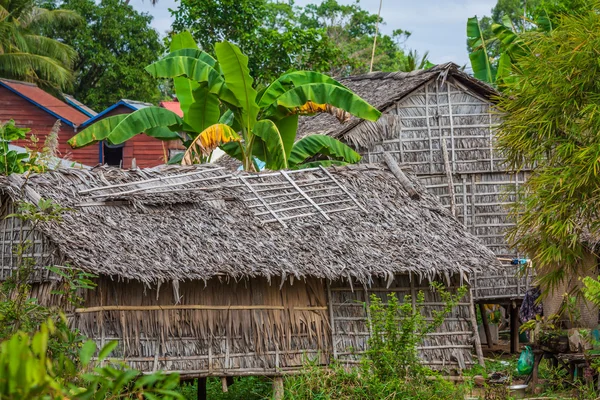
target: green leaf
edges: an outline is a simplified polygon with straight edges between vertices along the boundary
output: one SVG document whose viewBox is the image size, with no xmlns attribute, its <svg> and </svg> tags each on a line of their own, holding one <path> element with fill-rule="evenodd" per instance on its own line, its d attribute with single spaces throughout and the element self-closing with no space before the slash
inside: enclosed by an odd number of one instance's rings
<svg viewBox="0 0 600 400">
<path fill-rule="evenodd" d="M 75 149 L 87 146 L 107 138 L 120 122 L 126 118 L 127 114 L 121 114 L 109 117 L 108 117 L 94 123 L 77 134 L 70 139 L 69 138 L 68 144 Z"/>
<path fill-rule="evenodd" d="M 176 95 L 185 120 L 187 114 L 191 105 L 194 101 L 193 91 L 199 88 L 200 86 L 198 83 L 186 77 L 180 76 L 173 78 L 173 81 Z"/>
<path fill-rule="evenodd" d="M 335 160 L 320 160 L 316 161 L 313 161 L 300 164 L 299 165 L 295 165 L 289 169 L 300 169 L 320 167 L 321 166 L 327 168 L 325 167 L 336 166 L 344 166 L 349 164 L 349 163 L 341 161 Z"/>
<path fill-rule="evenodd" d="M 170 47 L 170 51 L 172 52 L 183 49 L 198 49 L 197 43 L 193 38 L 192 34 L 188 31 L 184 31 L 174 35 L 171 40 Z"/>
<path fill-rule="evenodd" d="M 184 76 L 200 83 L 206 82 L 210 92 L 216 94 L 222 101 L 235 107 L 240 107 L 239 101 L 232 91 L 228 88 L 222 75 L 214 68 L 205 62 L 189 57 L 176 56 L 162 59 L 150 65 L 145 68 L 152 76 L 162 78 L 174 78 L 180 76 Z"/>
<path fill-rule="evenodd" d="M 96 350 L 96 344 L 93 340 L 89 340 L 85 342 L 80 350 L 79 354 L 80 360 L 83 366 L 87 366 L 89 363 Z"/>
<path fill-rule="evenodd" d="M 173 112 L 164 108 L 158 107 L 146 107 L 127 115 L 112 131 L 108 136 L 107 140 L 113 144 L 119 144 L 124 142 L 138 134 L 157 127 L 166 127 L 175 128 L 179 127 L 183 124 L 183 120 Z"/>
<path fill-rule="evenodd" d="M 225 79 L 228 88 L 232 91 L 236 98 L 241 109 L 241 122 L 248 131 L 252 129 L 257 119 L 259 108 L 256 103 L 257 91 L 252 87 L 253 80 L 249 73 L 248 62 L 248 57 L 242 53 L 238 47 L 226 41 L 215 44 L 215 51 Z"/>
<path fill-rule="evenodd" d="M 487 53 L 487 47 L 477 17 L 468 18 L 467 27 L 467 42 L 473 49 L 469 56 L 475 77 L 485 82 L 494 83 L 495 79 L 495 73 L 494 71 Z"/>
<path fill-rule="evenodd" d="M 362 159 L 360 155 L 348 146 L 338 140 L 326 135 L 309 135 L 296 143 L 293 148 L 289 160 L 289 164 L 292 168 L 298 166 L 308 159 L 320 154 L 325 156 L 332 157 L 340 161 L 348 163 L 356 163 Z"/>
<path fill-rule="evenodd" d="M 345 86 L 329 76 L 317 72 L 307 71 L 295 71 L 283 75 L 269 85 L 264 91 L 258 104 L 260 108 L 266 107 L 274 102 L 280 96 L 292 88 L 311 83 L 327 83 L 345 88 Z"/>
<path fill-rule="evenodd" d="M 274 122 L 280 133 L 283 143 L 285 150 L 286 158 L 289 158 L 296 138 L 298 128 L 298 124 L 299 116 L 296 114 L 289 116 Z"/>
<path fill-rule="evenodd" d="M 178 132 L 172 130 L 167 127 L 160 126 L 153 128 L 147 129 L 144 133 L 148 136 L 161 140 L 169 141 L 170 140 L 180 140 L 182 139 Z"/>
<path fill-rule="evenodd" d="M 175 57 L 179 56 L 186 57 L 190 57 L 206 63 L 214 68 L 220 72 L 220 67 L 218 64 L 216 59 L 209 54 L 205 52 L 198 49 L 191 49 L 181 49 L 170 53 L 164 58 L 171 57 Z"/>
<path fill-rule="evenodd" d="M 256 123 L 253 130 L 254 134 L 262 139 L 266 146 L 266 156 L 264 160 L 268 169 L 275 170 L 284 169 L 288 167 L 288 159 L 283 139 L 277 127 L 273 121 L 269 120 L 261 120 Z"/>
<path fill-rule="evenodd" d="M 98 362 L 100 362 L 104 360 L 118 345 L 118 341 L 112 341 L 108 343 L 100 350 L 98 358 Z"/>
<path fill-rule="evenodd" d="M 181 164 L 184 154 L 183 152 L 175 154 L 173 157 L 172 156 L 169 160 L 167 164 L 170 165 L 174 165 Z"/>
<path fill-rule="evenodd" d="M 208 87 L 199 87 L 193 92 L 194 102 L 190 105 L 188 113 L 184 117 L 184 121 L 189 125 L 197 132 L 201 132 L 210 126 L 218 123 L 221 115 L 220 112 L 220 103 L 218 97 L 214 94 L 209 92 Z"/>
<path fill-rule="evenodd" d="M 265 115 L 272 117 L 275 119 L 281 119 L 298 112 L 297 108 L 301 107 L 310 101 L 317 104 L 328 104 L 343 110 L 355 116 L 366 120 L 375 121 L 379 119 L 381 112 L 372 106 L 360 97 L 348 89 L 338 86 L 326 83 L 315 83 L 300 86 L 292 89 L 277 98 L 276 102 L 270 105 L 265 111 Z"/>
<path fill-rule="evenodd" d="M 218 147 L 231 157 L 241 161 L 243 157 L 242 149 L 241 148 L 240 143 L 236 142 L 231 142 L 223 144 L 222 145 Z"/>
</svg>

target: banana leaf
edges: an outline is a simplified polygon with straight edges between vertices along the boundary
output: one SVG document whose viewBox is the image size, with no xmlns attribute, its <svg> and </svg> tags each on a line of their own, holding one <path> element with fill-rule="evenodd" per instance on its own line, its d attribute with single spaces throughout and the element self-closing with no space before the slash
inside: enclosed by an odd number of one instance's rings
<svg viewBox="0 0 600 400">
<path fill-rule="evenodd" d="M 198 49 L 197 44 L 193 37 L 189 31 L 183 31 L 173 36 L 170 45 L 170 51 L 173 52 L 177 50 L 186 49 Z"/>
<path fill-rule="evenodd" d="M 199 83 L 206 82 L 210 92 L 215 94 L 223 101 L 235 107 L 241 106 L 234 93 L 228 88 L 222 75 L 215 69 L 204 61 L 198 60 L 191 57 L 176 56 L 162 59 L 144 68 L 153 76 L 159 78 L 172 78 L 180 76 L 184 76 Z"/>
<path fill-rule="evenodd" d="M 263 108 L 273 103 L 280 96 L 293 87 L 297 87 L 305 84 L 316 83 L 327 83 L 345 88 L 345 86 L 329 76 L 317 72 L 307 71 L 295 71 L 283 75 L 269 85 L 263 92 L 258 103 L 259 107 Z"/>
<path fill-rule="evenodd" d="M 263 151 L 265 153 L 264 158 L 260 158 L 266 163 L 266 168 L 274 170 L 284 169 L 288 167 L 288 158 L 282 136 L 274 122 L 270 120 L 263 120 L 256 122 L 252 132 L 263 141 L 266 147 Z"/>
<path fill-rule="evenodd" d="M 380 111 L 372 106 L 360 97 L 344 87 L 334 85 L 326 83 L 312 83 L 293 88 L 277 98 L 276 102 L 266 108 L 264 113 L 268 117 L 278 120 L 299 112 L 301 107 L 310 102 L 318 104 L 327 104 L 343 110 L 355 116 L 366 120 L 377 121 L 381 115 Z"/>
<path fill-rule="evenodd" d="M 469 55 L 474 75 L 476 78 L 489 83 L 494 83 L 495 79 L 495 72 L 488 55 L 485 40 L 477 17 L 468 18 L 467 27 L 467 42 L 473 49 Z"/>
<path fill-rule="evenodd" d="M 218 97 L 214 94 L 209 92 L 207 87 L 202 86 L 193 91 L 194 100 L 189 107 L 188 111 L 184 116 L 184 121 L 191 126 L 194 131 L 201 132 L 210 126 L 219 122 L 220 116 L 220 103 Z"/>
<path fill-rule="evenodd" d="M 178 115 L 171 111 L 160 107 L 146 107 L 138 110 L 126 116 L 112 131 L 106 139 L 112 144 L 119 144 L 125 142 L 137 134 L 144 132 L 152 132 L 151 128 L 164 127 L 170 128 L 173 131 L 180 130 L 183 124 L 183 120 Z M 173 134 L 178 136 L 175 131 Z"/>
<path fill-rule="evenodd" d="M 236 96 L 241 113 L 241 123 L 246 130 L 250 131 L 256 122 L 259 110 L 256 100 L 257 94 L 256 90 L 252 87 L 253 83 L 253 79 L 250 75 L 248 65 L 248 57 L 241 52 L 239 48 L 231 43 L 226 41 L 215 44 L 215 50 L 219 64 L 221 67 L 226 84 L 229 89 Z"/>
<path fill-rule="evenodd" d="M 288 161 L 291 168 L 295 167 L 303 163 L 307 160 L 317 155 L 322 155 L 332 157 L 338 161 L 349 163 L 356 163 L 362 159 L 360 155 L 348 146 L 338 140 L 326 135 L 310 135 L 295 143 Z"/>
<path fill-rule="evenodd" d="M 202 161 L 202 157 L 207 157 L 218 147 L 226 143 L 235 142 L 240 142 L 240 137 L 236 132 L 232 130 L 230 126 L 223 124 L 213 124 L 203 131 L 191 142 L 183 156 L 181 164 L 184 165 L 191 165 Z"/>
<path fill-rule="evenodd" d="M 117 127 L 119 123 L 127 117 L 127 114 L 121 114 L 119 115 L 111 116 L 94 123 L 78 133 L 66 142 L 74 149 L 80 148 L 106 139 L 113 130 Z"/>
<path fill-rule="evenodd" d="M 220 68 L 216 60 L 209 54 L 201 50 L 197 49 L 187 48 L 183 48 L 185 49 L 180 49 L 172 52 L 165 56 L 165 58 L 182 56 L 180 57 L 190 57 L 204 62 L 216 69 Z"/>
</svg>

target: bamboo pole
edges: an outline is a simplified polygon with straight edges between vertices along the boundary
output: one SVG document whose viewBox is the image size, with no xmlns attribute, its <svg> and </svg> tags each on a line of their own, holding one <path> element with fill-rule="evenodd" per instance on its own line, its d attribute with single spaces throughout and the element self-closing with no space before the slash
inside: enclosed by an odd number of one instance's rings
<svg viewBox="0 0 600 400">
<path fill-rule="evenodd" d="M 369 72 L 372 72 L 376 46 L 377 42 L 379 23 L 381 13 L 382 3 L 383 0 L 380 0 L 378 15 L 376 23 L 376 28 L 373 46 Z"/>
<path fill-rule="evenodd" d="M 87 313 L 103 311 L 150 311 L 173 310 L 284 310 L 285 306 L 257 305 L 225 305 L 221 306 L 215 305 L 179 305 L 173 306 L 165 305 L 143 306 L 121 306 L 115 305 L 113 306 L 100 306 L 84 308 L 79 308 L 75 309 L 75 313 Z M 305 306 L 304 310 L 308 310 L 310 308 Z"/>
<path fill-rule="evenodd" d="M 470 320 L 472 327 L 474 335 L 474 345 L 475 349 L 478 359 L 478 361 L 481 366 L 485 366 L 485 363 L 480 340 L 479 335 L 477 329 L 477 323 L 474 305 L 473 296 L 473 292 L 471 288 L 469 292 L 470 304 L 469 308 L 470 316 Z"/>
<path fill-rule="evenodd" d="M 420 196 L 410 181 L 403 172 L 392 156 L 388 153 L 384 151 L 383 156 L 384 160 L 391 171 L 401 184 L 408 193 L 412 199 L 420 200 Z"/>
</svg>

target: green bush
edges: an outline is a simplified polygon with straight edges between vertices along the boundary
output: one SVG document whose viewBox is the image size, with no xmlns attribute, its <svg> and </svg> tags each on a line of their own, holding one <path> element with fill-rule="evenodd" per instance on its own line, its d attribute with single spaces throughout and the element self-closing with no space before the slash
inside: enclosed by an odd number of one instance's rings
<svg viewBox="0 0 600 400">
<path fill-rule="evenodd" d="M 285 382 L 286 399 L 298 400 L 307 399 L 424 399 L 455 399 L 464 397 L 466 387 L 457 386 L 445 380 L 437 373 L 419 362 L 417 347 L 427 333 L 435 331 L 443 322 L 446 317 L 466 293 L 466 287 L 461 287 L 454 295 L 445 290 L 441 284 L 433 283 L 432 288 L 438 292 L 444 304 L 442 310 L 433 311 L 433 320 L 429 322 L 425 320 L 424 305 L 424 294 L 420 291 L 413 305 L 412 297 L 407 295 L 401 303 L 394 294 L 388 295 L 387 305 L 376 295 L 371 296 L 370 310 L 372 335 L 369 340 L 366 355 L 357 367 L 347 368 L 336 362 L 324 368 L 311 361 L 307 362 L 301 374 L 287 378 Z"/>
</svg>

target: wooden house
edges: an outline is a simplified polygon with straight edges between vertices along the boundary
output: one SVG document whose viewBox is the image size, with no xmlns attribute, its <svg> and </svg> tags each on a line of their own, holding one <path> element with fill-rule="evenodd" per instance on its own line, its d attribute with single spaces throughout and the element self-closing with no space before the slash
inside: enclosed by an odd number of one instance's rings
<svg viewBox="0 0 600 400">
<path fill-rule="evenodd" d="M 152 167 L 166 163 L 169 158 L 169 150 L 170 142 L 163 141 L 141 134 L 139 134 L 124 143 L 117 145 L 110 145 L 104 141 L 94 145 L 85 148 L 97 147 L 99 156 L 98 163 L 125 168 L 130 168 L 134 166 L 143 168 L 148 167 Z M 119 101 L 85 122 L 82 127 L 84 128 L 104 118 L 121 114 L 128 114 L 146 107 L 153 106 L 149 103 L 123 99 Z"/>
<path fill-rule="evenodd" d="M 375 123 L 354 118 L 344 124 L 328 114 L 300 118 L 299 137 L 317 133 L 330 135 L 343 141 L 361 153 L 364 163 L 381 162 L 385 152 L 398 162 L 408 165 L 414 170 L 422 184 L 442 202 L 467 228 L 470 233 L 477 237 L 505 263 L 504 272 L 499 276 L 495 274 L 475 275 L 473 283 L 475 298 L 493 300 L 508 299 L 522 296 L 530 285 L 531 277 L 516 278 L 516 273 L 526 266 L 510 264 L 512 260 L 523 257 L 508 246 L 504 232 L 515 223 L 508 215 L 507 205 L 515 201 L 515 192 L 524 181 L 527 172 L 516 173 L 503 164 L 504 159 L 494 145 L 496 127 L 500 117 L 494 109 L 494 97 L 499 95 L 493 88 L 463 72 L 456 64 L 448 63 L 425 70 L 389 73 L 376 72 L 340 79 L 342 83 L 382 112 L 382 117 Z"/>
<path fill-rule="evenodd" d="M 96 290 L 84 292 L 85 305 L 73 311 L 72 326 L 101 345 L 113 339 L 119 342 L 115 357 L 142 371 L 177 371 L 184 377 L 263 375 L 277 376 L 299 370 L 306 356 L 325 364 L 334 359 L 353 364 L 365 350 L 370 332 L 368 305 L 372 294 L 383 298 L 395 292 L 400 299 L 424 291 L 426 317 L 441 306 L 439 295 L 430 289 L 429 280 L 439 280 L 452 290 L 467 283 L 473 273 L 493 270 L 498 266 L 495 255 L 465 229 L 409 172 L 392 163 L 392 169 L 380 164 L 270 172 L 258 174 L 237 173 L 209 164 L 188 167 L 174 166 L 129 170 L 103 166 L 89 170 L 66 169 L 28 177 L 14 175 L 4 178 L 0 186 L 3 216 L 13 212 L 17 200 L 35 203 L 42 197 L 69 208 L 61 223 L 40 224 L 31 251 L 38 265 L 70 265 L 98 275 Z M 438 331 L 428 334 L 419 348 L 423 363 L 436 368 L 465 368 L 482 360 L 472 299 L 469 294 L 456 307 Z M 3 234 L 0 273 L 4 277 L 14 269 L 15 255 L 11 252 L 21 230 L 31 229 L 14 218 L 0 219 L 0 230 Z M 40 268 L 33 295 L 42 301 L 50 301 L 54 279 Z"/>
<path fill-rule="evenodd" d="M 5 79 L 0 79 L 0 123 L 13 119 L 18 127 L 31 128 L 30 135 L 36 135 L 38 149 L 42 148 L 47 137 L 57 120 L 60 121 L 60 129 L 58 135 L 58 157 L 78 162 L 85 165 L 96 165 L 98 161 L 98 148 L 93 146 L 75 150 L 71 149 L 67 142 L 70 138 L 80 130 L 85 121 L 89 119 L 89 112 L 94 112 L 72 98 L 73 103 L 69 103 L 69 96 L 66 103 L 39 88 L 35 84 Z M 16 146 L 34 147 L 28 136 L 27 140 L 14 142 Z M 73 106 L 75 102 L 82 106 Z M 84 106 L 86 111 L 82 110 Z"/>
</svg>

